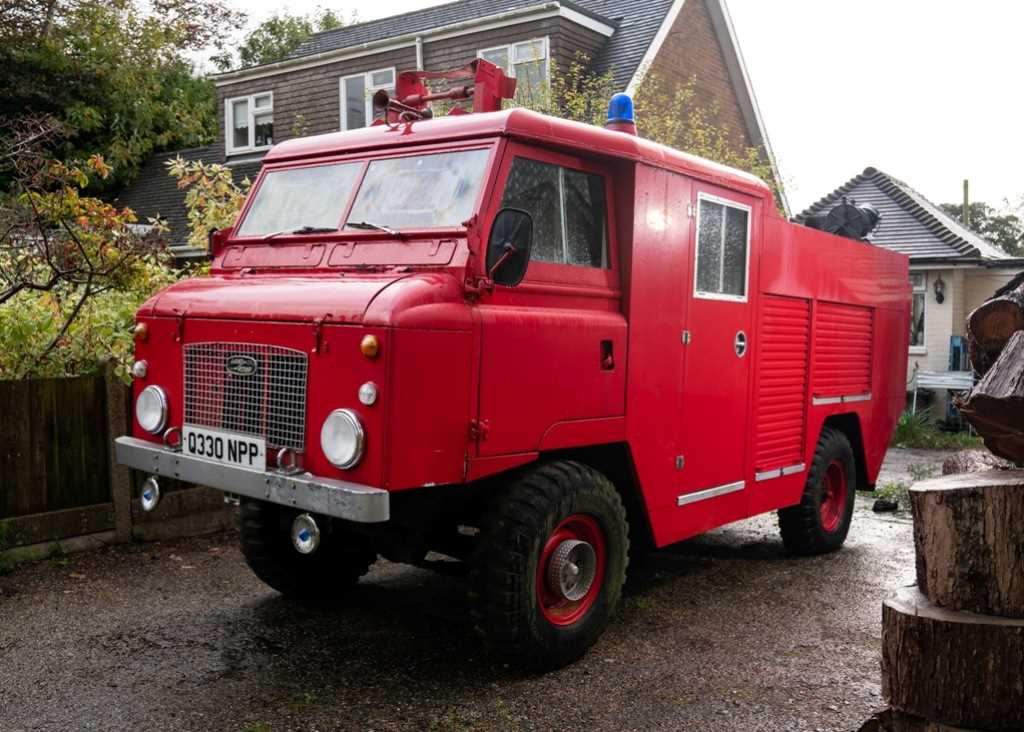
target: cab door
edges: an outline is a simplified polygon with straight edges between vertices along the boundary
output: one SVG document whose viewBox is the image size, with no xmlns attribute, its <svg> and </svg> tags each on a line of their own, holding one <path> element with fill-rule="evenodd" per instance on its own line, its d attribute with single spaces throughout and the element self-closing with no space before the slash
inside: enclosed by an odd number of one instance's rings
<svg viewBox="0 0 1024 732">
<path fill-rule="evenodd" d="M 676 505 L 697 517 L 695 529 L 711 527 L 745 516 L 747 485 L 744 472 L 750 414 L 748 400 L 752 363 L 751 247 L 759 203 L 751 197 L 704 184 L 696 184 L 691 205 L 696 224 L 692 228 L 688 278 L 689 302 L 683 339 L 686 344 L 682 437 L 683 457 L 683 481 Z"/>
</svg>

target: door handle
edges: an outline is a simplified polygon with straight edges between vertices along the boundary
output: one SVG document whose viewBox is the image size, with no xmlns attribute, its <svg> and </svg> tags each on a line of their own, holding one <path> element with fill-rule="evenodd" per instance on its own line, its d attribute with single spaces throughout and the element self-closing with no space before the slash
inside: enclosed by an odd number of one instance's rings
<svg viewBox="0 0 1024 732">
<path fill-rule="evenodd" d="M 613 341 L 609 340 L 601 340 L 600 358 L 601 370 L 606 371 L 611 371 L 615 369 L 614 348 Z"/>
</svg>

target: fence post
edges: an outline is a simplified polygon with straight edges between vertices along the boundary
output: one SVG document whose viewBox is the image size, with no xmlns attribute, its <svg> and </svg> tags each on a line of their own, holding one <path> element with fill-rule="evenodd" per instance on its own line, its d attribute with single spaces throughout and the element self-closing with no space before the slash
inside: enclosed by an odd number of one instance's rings
<svg viewBox="0 0 1024 732">
<path fill-rule="evenodd" d="M 117 464 L 113 440 L 117 437 L 128 433 L 130 424 L 127 406 L 128 402 L 125 385 L 115 373 L 113 361 L 108 361 L 104 369 L 106 390 L 107 424 L 109 454 L 109 477 L 115 520 L 115 534 L 117 542 L 130 542 L 132 538 L 132 520 L 131 505 L 133 498 L 132 476 L 129 468 Z"/>
</svg>

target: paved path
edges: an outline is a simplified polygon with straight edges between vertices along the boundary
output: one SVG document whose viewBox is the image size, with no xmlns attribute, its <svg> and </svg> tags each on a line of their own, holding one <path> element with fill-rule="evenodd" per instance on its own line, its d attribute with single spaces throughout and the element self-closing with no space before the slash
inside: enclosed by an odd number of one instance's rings
<svg viewBox="0 0 1024 732">
<path fill-rule="evenodd" d="M 881 706 L 879 676 L 880 602 L 891 590 L 913 581 L 911 526 L 906 519 L 871 514 L 868 499 L 859 499 L 853 532 L 844 551 L 810 560 L 785 557 L 772 516 L 746 521 L 658 553 L 633 577 L 619 617 L 604 638 L 580 663 L 548 676 L 520 678 L 482 652 L 471 631 L 460 581 L 381 561 L 354 594 L 349 608 L 332 613 L 297 609 L 258 582 L 246 569 L 231 533 L 187 542 L 120 547 L 23 568 L 0 580 L 0 730 L 139 730 L 528 729 L 851 730 Z"/>
</svg>

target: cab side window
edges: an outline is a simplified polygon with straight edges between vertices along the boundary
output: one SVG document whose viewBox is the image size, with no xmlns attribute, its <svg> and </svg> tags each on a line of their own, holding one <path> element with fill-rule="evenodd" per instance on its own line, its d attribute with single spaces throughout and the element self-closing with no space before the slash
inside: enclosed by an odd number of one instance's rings
<svg viewBox="0 0 1024 732">
<path fill-rule="evenodd" d="M 504 192 L 502 207 L 518 208 L 529 212 L 533 218 L 534 228 L 532 260 L 546 262 L 597 268 L 608 268 L 607 243 L 607 217 L 604 176 L 525 158 L 516 157 L 513 161 Z"/>
<path fill-rule="evenodd" d="M 699 297 L 740 300 L 746 300 L 748 254 L 750 231 L 750 209 L 740 204 L 701 195 L 699 202 L 698 215 L 697 259 L 695 293 Z"/>
</svg>

